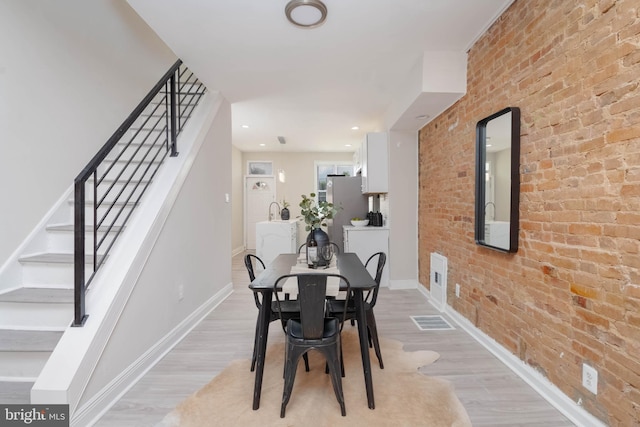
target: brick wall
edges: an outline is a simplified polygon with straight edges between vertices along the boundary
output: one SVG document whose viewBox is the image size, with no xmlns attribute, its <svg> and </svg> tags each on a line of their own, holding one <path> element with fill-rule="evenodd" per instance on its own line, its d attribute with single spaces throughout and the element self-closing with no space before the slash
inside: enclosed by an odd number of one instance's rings
<svg viewBox="0 0 640 427">
<path fill-rule="evenodd" d="M 544 375 L 574 401 L 580 401 L 589 412 L 612 426 L 640 425 L 640 2 L 636 0 L 517 0 L 469 51 L 467 95 L 420 131 L 419 263 L 421 284 L 429 285 L 429 254 L 434 251 L 448 257 L 449 303 L 472 323 Z M 521 155 L 520 248 L 516 254 L 504 254 L 474 244 L 475 124 L 481 119 L 510 105 L 521 108 Z M 599 373 L 598 395 L 593 395 L 581 385 L 583 362 L 595 367 Z M 462 285 L 460 298 L 454 297 L 454 283 Z"/>
</svg>

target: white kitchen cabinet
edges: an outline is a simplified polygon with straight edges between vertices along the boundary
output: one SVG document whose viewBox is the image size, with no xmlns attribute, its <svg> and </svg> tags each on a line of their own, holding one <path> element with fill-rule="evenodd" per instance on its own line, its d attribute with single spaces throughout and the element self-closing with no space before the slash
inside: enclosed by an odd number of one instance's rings
<svg viewBox="0 0 640 427">
<path fill-rule="evenodd" d="M 344 234 L 344 248 L 345 252 L 355 252 L 364 264 L 372 254 L 379 252 L 384 252 L 387 256 L 387 261 L 381 279 L 381 286 L 389 286 L 389 262 L 390 258 L 389 251 L 389 229 L 386 227 L 365 227 L 343 226 Z M 375 277 L 376 272 L 377 262 L 372 261 L 368 266 L 368 270 L 372 277 Z"/>
<path fill-rule="evenodd" d="M 354 169 L 355 174 L 361 174 L 362 170 L 361 156 L 362 146 L 358 146 L 360 147 L 357 147 L 353 155 L 353 159 Z"/>
<path fill-rule="evenodd" d="M 484 242 L 490 244 L 488 245 L 504 248 L 508 248 L 510 245 L 510 223 L 506 221 L 487 221 L 485 224 L 485 229 Z"/>
<path fill-rule="evenodd" d="M 378 133 L 368 133 L 360 151 L 360 157 L 362 181 L 362 192 L 366 194 L 371 193 L 387 193 L 389 177 L 388 170 L 388 139 L 386 131 Z"/>
<path fill-rule="evenodd" d="M 296 253 L 297 249 L 297 220 L 292 219 L 287 221 L 264 221 L 256 223 L 256 254 L 267 266 L 275 259 L 277 255 L 284 253 Z"/>
</svg>

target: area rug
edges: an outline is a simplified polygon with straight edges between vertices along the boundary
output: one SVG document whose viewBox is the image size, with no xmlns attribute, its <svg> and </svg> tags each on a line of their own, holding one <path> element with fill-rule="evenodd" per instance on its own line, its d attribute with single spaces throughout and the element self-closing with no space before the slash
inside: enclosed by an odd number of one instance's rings
<svg viewBox="0 0 640 427">
<path fill-rule="evenodd" d="M 321 355 L 313 351 L 309 353 L 310 372 L 305 372 L 303 363 L 299 365 L 291 398 L 287 406 L 285 419 L 279 418 L 283 387 L 283 366 L 284 342 L 273 343 L 268 347 L 264 375 L 260 406 L 258 410 L 252 410 L 252 401 L 255 376 L 250 370 L 250 360 L 235 360 L 208 384 L 182 402 L 155 427 L 252 426 L 404 426 L 455 427 L 472 426 L 467 413 L 455 395 L 451 384 L 445 380 L 429 377 L 418 372 L 418 368 L 433 363 L 440 355 L 431 351 L 404 352 L 399 341 L 381 338 L 380 343 L 385 368 L 380 370 L 375 354 L 371 351 L 372 372 L 374 386 L 375 410 L 368 409 L 358 338 L 355 327 L 343 330 L 343 350 L 346 376 L 343 380 L 347 416 L 343 417 L 331 385 L 330 376 L 325 374 L 325 363 Z"/>
</svg>

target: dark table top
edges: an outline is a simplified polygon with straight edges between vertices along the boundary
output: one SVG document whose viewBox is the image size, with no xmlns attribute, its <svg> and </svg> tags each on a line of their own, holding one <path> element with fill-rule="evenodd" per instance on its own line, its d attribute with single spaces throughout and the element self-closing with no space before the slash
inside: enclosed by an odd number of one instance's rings
<svg viewBox="0 0 640 427">
<path fill-rule="evenodd" d="M 366 269 L 361 261 L 355 253 L 344 253 L 336 255 L 336 262 L 339 273 L 348 279 L 352 290 L 366 290 L 374 288 L 376 284 L 374 280 Z M 279 277 L 290 273 L 292 266 L 296 265 L 298 254 L 280 254 L 274 260 L 263 272 L 259 274 L 249 287 L 255 291 L 266 290 L 272 290 L 275 282 Z"/>
</svg>

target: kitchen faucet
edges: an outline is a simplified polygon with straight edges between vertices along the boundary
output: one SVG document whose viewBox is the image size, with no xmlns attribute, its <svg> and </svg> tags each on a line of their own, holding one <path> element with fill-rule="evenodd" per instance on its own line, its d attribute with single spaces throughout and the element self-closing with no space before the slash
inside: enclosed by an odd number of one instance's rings
<svg viewBox="0 0 640 427">
<path fill-rule="evenodd" d="M 486 220 L 486 213 L 488 205 L 493 205 L 493 217 L 496 217 L 495 216 L 495 210 L 496 208 L 494 203 L 492 202 L 487 202 L 485 205 L 484 209 L 485 217 Z M 493 219 L 495 218 L 491 218 Z"/>
<path fill-rule="evenodd" d="M 280 210 L 280 206 L 277 202 L 273 201 L 269 206 L 269 214 L 268 212 L 269 217 L 269 221 L 272 221 L 273 219 L 273 215 L 271 211 L 271 207 L 275 204 L 278 210 L 277 211 L 277 215 L 280 215 L 281 209 Z"/>
</svg>

